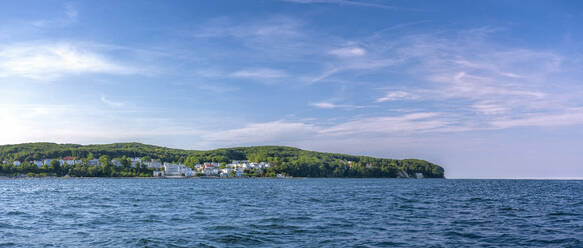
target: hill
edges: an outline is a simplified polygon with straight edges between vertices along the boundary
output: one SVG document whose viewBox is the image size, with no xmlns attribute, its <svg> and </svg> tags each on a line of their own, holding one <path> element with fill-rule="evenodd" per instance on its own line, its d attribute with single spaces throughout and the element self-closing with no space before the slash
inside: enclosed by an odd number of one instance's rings
<svg viewBox="0 0 583 248">
<path fill-rule="evenodd" d="M 81 159 L 105 157 L 111 158 L 132 157 L 143 157 L 155 159 L 165 162 L 175 162 L 182 163 L 192 168 L 196 163 L 209 162 L 227 163 L 233 160 L 248 160 L 256 162 L 268 162 L 273 165 L 269 172 L 274 173 L 281 173 L 296 177 L 400 177 L 422 173 L 424 177 L 433 178 L 444 178 L 444 168 L 423 160 L 413 159 L 405 159 L 401 160 L 350 155 L 334 153 L 327 153 L 304 150 L 292 147 L 280 146 L 263 146 L 224 148 L 206 151 L 175 149 L 138 143 L 120 143 L 97 145 L 62 144 L 48 143 L 25 143 L 21 144 L 0 146 L 0 160 L 6 161 L 0 172 L 13 172 L 15 168 L 8 168 L 12 161 L 20 161 L 26 163 L 30 163 L 35 160 L 50 159 L 68 157 L 75 157 Z"/>
</svg>

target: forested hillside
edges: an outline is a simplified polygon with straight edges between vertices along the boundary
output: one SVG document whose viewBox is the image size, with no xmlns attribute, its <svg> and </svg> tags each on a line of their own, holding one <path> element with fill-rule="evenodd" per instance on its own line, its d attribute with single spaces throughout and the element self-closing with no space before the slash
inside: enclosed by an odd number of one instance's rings
<svg viewBox="0 0 583 248">
<path fill-rule="evenodd" d="M 0 145 L 0 160 L 5 161 L 0 171 L 11 172 L 18 171 L 18 168 L 13 168 L 12 161 L 19 161 L 25 164 L 35 160 L 75 157 L 79 159 L 94 158 L 105 156 L 110 158 L 133 157 L 145 157 L 159 160 L 163 162 L 178 162 L 190 167 L 203 162 L 212 162 L 227 163 L 233 160 L 249 160 L 255 162 L 268 162 L 273 165 L 268 174 L 281 173 L 296 177 L 397 177 L 402 176 L 404 172 L 410 175 L 422 172 L 424 177 L 435 178 L 444 178 L 444 171 L 442 167 L 423 160 L 413 159 L 407 159 L 399 160 L 331 153 L 326 153 L 302 150 L 297 148 L 281 146 L 262 146 L 227 148 L 205 151 L 174 149 L 137 143 L 121 143 L 98 145 L 57 144 L 53 143 L 27 143 L 14 145 Z"/>
</svg>

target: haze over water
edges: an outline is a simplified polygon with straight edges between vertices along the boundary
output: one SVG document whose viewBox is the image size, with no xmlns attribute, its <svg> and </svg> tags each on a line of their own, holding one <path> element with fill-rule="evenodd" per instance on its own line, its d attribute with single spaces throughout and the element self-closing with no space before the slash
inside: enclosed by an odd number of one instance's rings
<svg viewBox="0 0 583 248">
<path fill-rule="evenodd" d="M 583 181 L 499 180 L 428 180 L 384 179 L 215 179 L 202 180 L 122 179 L 95 178 L 91 179 L 58 179 L 0 180 L 0 247 L 239 247 L 243 246 L 264 247 L 393 247 L 425 246 L 446 247 L 456 246 L 469 247 L 483 246 L 583 247 Z"/>
</svg>

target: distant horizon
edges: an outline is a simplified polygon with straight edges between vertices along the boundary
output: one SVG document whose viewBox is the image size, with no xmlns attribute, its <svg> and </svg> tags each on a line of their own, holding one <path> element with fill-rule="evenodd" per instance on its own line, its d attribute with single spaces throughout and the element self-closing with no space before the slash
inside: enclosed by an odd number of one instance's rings
<svg viewBox="0 0 583 248">
<path fill-rule="evenodd" d="M 583 152 L 583 70 L 583 29 L 583 1 L 397 1 L 361 0 L 157 1 L 98 1 L 55 0 L 43 1 L 22 0 L 0 2 L 0 86 L 0 144 L 15 144 L 43 139 L 55 143 L 97 144 L 112 143 L 120 140 L 205 151 L 216 147 L 253 146 L 265 144 L 290 146 L 310 150 L 391 158 L 419 158 L 444 166 L 449 177 L 460 178 L 583 178 Z"/>
</svg>

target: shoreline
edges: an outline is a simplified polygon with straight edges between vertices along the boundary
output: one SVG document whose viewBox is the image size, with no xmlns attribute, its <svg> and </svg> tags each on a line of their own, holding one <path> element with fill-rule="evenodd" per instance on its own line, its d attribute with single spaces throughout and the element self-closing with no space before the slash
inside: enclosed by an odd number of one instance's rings
<svg viewBox="0 0 583 248">
<path fill-rule="evenodd" d="M 420 180 L 416 178 L 398 178 L 376 177 L 179 177 L 181 176 L 175 177 L 58 177 L 54 176 L 40 177 L 16 177 L 0 176 L 0 180 L 20 180 L 37 179 L 95 179 L 99 178 L 112 179 L 202 179 L 239 179 L 405 179 Z M 423 179 L 437 179 L 441 180 L 447 178 L 420 178 Z M 461 179 L 464 180 L 473 180 L 471 179 Z M 489 179 L 492 180 L 499 180 L 497 179 Z"/>
</svg>

